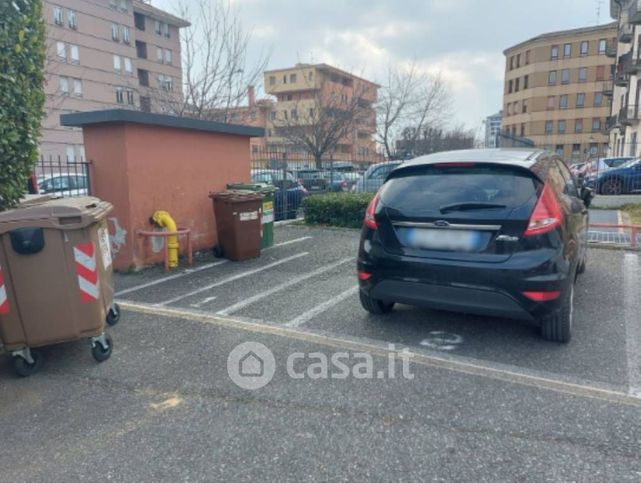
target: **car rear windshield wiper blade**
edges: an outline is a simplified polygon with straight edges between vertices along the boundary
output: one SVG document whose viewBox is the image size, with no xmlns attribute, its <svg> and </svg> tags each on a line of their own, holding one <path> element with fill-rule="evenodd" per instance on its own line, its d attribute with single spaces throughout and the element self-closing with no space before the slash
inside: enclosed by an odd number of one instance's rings
<svg viewBox="0 0 641 483">
<path fill-rule="evenodd" d="M 454 211 L 476 210 L 491 209 L 505 208 L 508 206 L 500 204 L 481 202 L 463 202 L 461 203 L 457 203 L 446 205 L 440 207 L 440 212 L 443 213 Z"/>
</svg>

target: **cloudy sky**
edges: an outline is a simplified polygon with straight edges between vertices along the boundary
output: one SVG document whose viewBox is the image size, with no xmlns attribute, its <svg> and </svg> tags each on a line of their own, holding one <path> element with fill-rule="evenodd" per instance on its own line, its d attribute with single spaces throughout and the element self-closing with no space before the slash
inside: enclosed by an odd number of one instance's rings
<svg viewBox="0 0 641 483">
<path fill-rule="evenodd" d="M 601 4 L 600 24 L 610 21 L 608 0 L 231 0 L 239 12 L 245 27 L 253 32 L 252 55 L 258 55 L 262 48 L 271 50 L 269 68 L 287 67 L 298 61 L 324 62 L 378 81 L 386 65 L 413 61 L 427 72 L 440 72 L 449 84 L 453 97 L 452 124 L 464 123 L 469 128 L 478 129 L 483 119 L 501 108 L 504 59 L 502 52 L 505 48 L 544 32 L 593 25 L 597 24 L 597 8 Z M 153 5 L 172 11 L 175 0 L 152 0 Z"/>
</svg>

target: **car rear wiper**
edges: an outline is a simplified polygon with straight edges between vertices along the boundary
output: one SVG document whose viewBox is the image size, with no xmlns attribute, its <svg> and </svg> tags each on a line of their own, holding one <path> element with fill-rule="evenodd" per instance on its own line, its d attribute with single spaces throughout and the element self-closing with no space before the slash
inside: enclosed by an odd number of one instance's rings
<svg viewBox="0 0 641 483">
<path fill-rule="evenodd" d="M 500 204 L 481 202 L 464 202 L 460 203 L 456 203 L 447 205 L 440 207 L 440 212 L 444 213 L 452 211 L 481 210 L 486 209 L 492 209 L 505 208 L 508 206 Z"/>
</svg>

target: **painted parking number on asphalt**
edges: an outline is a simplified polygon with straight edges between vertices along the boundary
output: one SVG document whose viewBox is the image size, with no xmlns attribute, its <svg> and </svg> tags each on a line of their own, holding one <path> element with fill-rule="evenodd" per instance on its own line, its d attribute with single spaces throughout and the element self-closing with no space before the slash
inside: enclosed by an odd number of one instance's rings
<svg viewBox="0 0 641 483">
<path fill-rule="evenodd" d="M 420 345 L 431 349 L 443 351 L 452 351 L 458 348 L 463 343 L 463 337 L 459 335 L 442 331 L 433 331 L 429 333 L 427 338 L 420 342 Z"/>
</svg>

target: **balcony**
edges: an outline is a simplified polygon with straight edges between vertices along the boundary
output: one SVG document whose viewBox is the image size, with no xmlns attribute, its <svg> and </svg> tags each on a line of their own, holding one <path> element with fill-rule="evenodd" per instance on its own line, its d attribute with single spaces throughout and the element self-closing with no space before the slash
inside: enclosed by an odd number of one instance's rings
<svg viewBox="0 0 641 483">
<path fill-rule="evenodd" d="M 602 92 L 604 96 L 611 97 L 613 96 L 614 86 L 613 88 L 614 85 L 612 81 L 604 81 L 601 86 L 601 92 Z"/>
<path fill-rule="evenodd" d="M 641 0 L 633 0 L 630 5 L 628 11 L 628 22 L 631 24 L 641 24 Z"/>
<path fill-rule="evenodd" d="M 626 43 L 630 43 L 634 36 L 634 25 L 628 23 L 624 23 L 619 29 L 618 38 L 619 42 Z"/>
<path fill-rule="evenodd" d="M 614 84 L 619 87 L 626 87 L 628 86 L 630 81 L 630 75 L 624 72 L 617 72 L 616 76 L 615 77 Z"/>
<path fill-rule="evenodd" d="M 635 75 L 641 72 L 641 60 L 637 58 L 631 58 L 631 60 L 626 64 L 625 68 L 625 72 L 631 74 Z"/>
<path fill-rule="evenodd" d="M 602 133 L 605 135 L 609 135 L 610 131 L 615 128 L 618 124 L 618 120 L 617 116 L 610 116 L 608 117 L 607 117 L 603 126 Z"/>
<path fill-rule="evenodd" d="M 617 44 L 612 42 L 608 42 L 605 53 L 606 56 L 610 58 L 616 58 L 618 53 Z"/>
<path fill-rule="evenodd" d="M 627 126 L 639 123 L 639 112 L 638 105 L 633 105 L 631 106 L 623 107 L 619 113 L 619 121 L 622 125 Z"/>
</svg>

